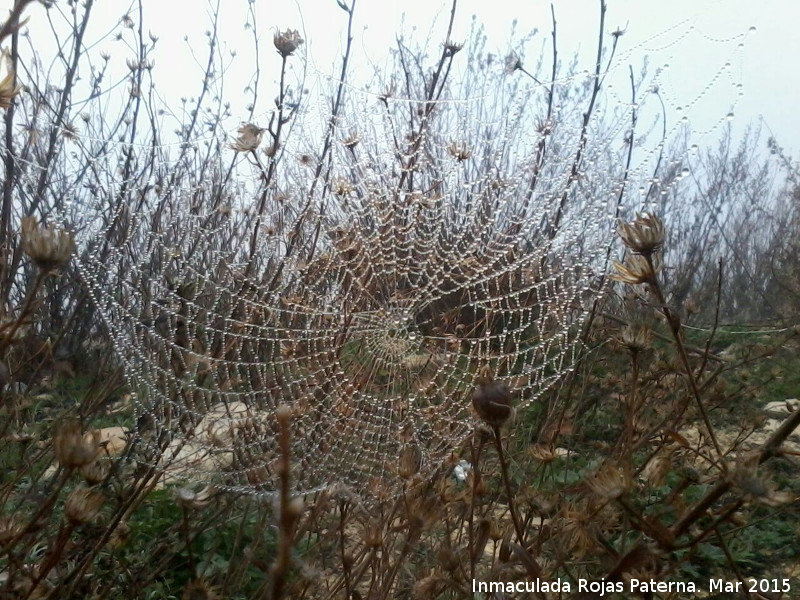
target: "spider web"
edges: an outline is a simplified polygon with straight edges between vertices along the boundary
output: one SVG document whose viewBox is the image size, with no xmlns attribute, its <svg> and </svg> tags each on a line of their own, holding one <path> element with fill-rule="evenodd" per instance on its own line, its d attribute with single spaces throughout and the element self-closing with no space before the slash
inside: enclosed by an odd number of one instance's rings
<svg viewBox="0 0 800 600">
<path fill-rule="evenodd" d="M 155 188 L 139 207 L 120 206 L 105 231 L 94 231 L 78 266 L 123 363 L 135 400 L 140 461 L 165 468 L 168 476 L 254 494 L 272 494 L 277 486 L 278 426 L 274 411 L 283 404 L 291 408 L 291 478 L 296 491 L 307 492 L 342 483 L 366 497 L 394 493 L 410 481 L 400 465 L 400 456 L 419 457 L 417 480 L 437 470 L 477 424 L 470 404 L 477 374 L 484 365 L 510 386 L 519 415 L 573 367 L 588 309 L 601 290 L 614 214 L 623 193 L 641 183 L 640 199 L 660 146 L 628 138 L 633 107 L 618 99 L 581 127 L 587 77 L 582 73 L 559 81 L 553 96 L 578 100 L 560 105 L 546 118 L 547 86 L 531 84 L 493 90 L 491 99 L 447 97 L 431 102 L 348 89 L 348 102 L 334 121 L 330 119 L 329 89 L 291 124 L 304 132 L 287 140 L 277 157 L 283 179 L 256 194 L 262 151 L 240 152 L 237 164 L 251 167 L 252 189 L 233 191 L 209 187 Z M 625 157 L 629 143 L 637 143 L 646 160 L 626 172 Z M 310 149 L 332 145 L 322 161 Z"/>
</svg>

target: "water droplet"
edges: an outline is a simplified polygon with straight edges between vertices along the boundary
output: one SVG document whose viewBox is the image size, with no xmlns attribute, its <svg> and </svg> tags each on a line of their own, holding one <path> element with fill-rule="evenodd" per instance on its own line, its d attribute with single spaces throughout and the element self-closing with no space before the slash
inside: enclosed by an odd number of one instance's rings
<svg viewBox="0 0 800 600">
<path fill-rule="evenodd" d="M 748 32 L 752 34 L 756 32 L 757 30 L 756 26 L 751 26 L 748 31 Z"/>
<path fill-rule="evenodd" d="M 734 118 L 734 114 L 735 113 L 731 112 L 726 115 L 726 119 L 729 121 L 732 121 Z"/>
<path fill-rule="evenodd" d="M 694 153 L 698 152 L 699 148 L 700 147 L 696 144 L 694 144 L 690 147 L 690 151 Z"/>
<path fill-rule="evenodd" d="M 690 171 L 688 167 L 684 167 L 681 171 L 681 176 L 685 177 L 689 175 L 690 175 Z"/>
</svg>

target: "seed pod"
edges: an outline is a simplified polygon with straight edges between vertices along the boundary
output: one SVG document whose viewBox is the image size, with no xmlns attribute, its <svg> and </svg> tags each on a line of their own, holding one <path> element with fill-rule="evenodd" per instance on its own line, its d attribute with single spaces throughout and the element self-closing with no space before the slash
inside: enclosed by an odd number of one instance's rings
<svg viewBox="0 0 800 600">
<path fill-rule="evenodd" d="M 365 526 L 363 540 L 365 545 L 369 548 L 377 548 L 383 545 L 383 527 L 381 522 L 377 519 L 373 519 Z"/>
<path fill-rule="evenodd" d="M 40 269 L 47 271 L 56 268 L 69 261 L 75 248 L 75 242 L 74 233 L 52 226 L 42 227 L 37 225 L 35 217 L 29 216 L 22 219 L 21 234 L 21 244 L 23 250 Z"/>
<path fill-rule="evenodd" d="M 414 444 L 405 444 L 401 450 L 398 463 L 398 473 L 402 479 L 407 479 L 418 473 L 421 465 L 422 456 L 419 447 Z"/>
<path fill-rule="evenodd" d="M 80 468 L 80 474 L 88 485 L 95 485 L 104 481 L 109 471 L 108 464 L 107 462 L 94 461 Z"/>
<path fill-rule="evenodd" d="M 65 516 L 72 525 L 80 525 L 91 522 L 98 514 L 105 500 L 103 494 L 97 491 L 85 488 L 76 488 L 68 497 L 64 509 Z"/>
<path fill-rule="evenodd" d="M 498 428 L 505 424 L 512 415 L 511 394 L 507 385 L 503 382 L 492 380 L 488 375 L 488 367 L 484 367 L 480 375 L 477 379 L 477 386 L 473 395 L 472 404 L 478 416 L 488 425 L 493 428 Z"/>
<path fill-rule="evenodd" d="M 288 30 L 281 32 L 276 32 L 273 38 L 273 42 L 276 49 L 281 56 L 285 58 L 292 55 L 304 41 L 297 30 L 286 29 Z"/>
<path fill-rule="evenodd" d="M 80 424 L 76 421 L 69 421 L 56 432 L 53 443 L 56 457 L 62 467 L 70 469 L 83 467 L 93 462 L 100 453 L 100 431 L 92 431 L 89 441 L 81 432 Z"/>
<path fill-rule="evenodd" d="M 129 540 L 131 535 L 131 529 L 128 523 L 124 520 L 119 522 L 109 537 L 107 544 L 110 548 L 115 549 L 125 546 Z"/>
</svg>

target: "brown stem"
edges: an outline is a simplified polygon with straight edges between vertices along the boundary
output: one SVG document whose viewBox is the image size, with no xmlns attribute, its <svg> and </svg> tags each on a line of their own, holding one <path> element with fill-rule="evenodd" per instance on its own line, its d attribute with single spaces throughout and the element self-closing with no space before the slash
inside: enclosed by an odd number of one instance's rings
<svg viewBox="0 0 800 600">
<path fill-rule="evenodd" d="M 667 306 L 664 295 L 656 275 L 653 276 L 648 284 L 658 302 L 670 328 L 678 353 L 689 383 L 692 394 L 710 438 L 719 457 L 724 456 L 702 401 L 702 397 L 681 336 L 679 317 Z M 655 275 L 656 271 L 652 256 L 647 254 L 646 259 L 650 269 Z M 720 468 L 725 469 L 724 463 L 719 463 Z"/>
</svg>

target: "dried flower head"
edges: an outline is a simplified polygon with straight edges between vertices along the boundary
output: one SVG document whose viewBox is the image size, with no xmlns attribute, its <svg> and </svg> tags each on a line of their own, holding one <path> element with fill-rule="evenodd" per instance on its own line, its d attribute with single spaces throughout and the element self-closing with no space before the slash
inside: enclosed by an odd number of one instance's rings
<svg viewBox="0 0 800 600">
<path fill-rule="evenodd" d="M 346 138 L 341 141 L 347 149 L 353 150 L 357 146 L 360 141 L 360 137 L 357 132 L 351 132 Z"/>
<path fill-rule="evenodd" d="M 584 504 L 570 502 L 562 509 L 561 526 L 561 530 L 564 536 L 568 550 L 573 554 L 575 558 L 581 558 L 588 552 L 592 551 L 597 546 L 597 542 L 592 527 L 594 519 Z"/>
<path fill-rule="evenodd" d="M 6 51 L 3 52 L 1 61 L 5 61 L 7 65 L 7 74 L 0 82 L 0 108 L 9 108 L 13 99 L 22 91 L 22 87 L 16 81 L 16 74 L 13 68 L 10 57 Z"/>
<path fill-rule="evenodd" d="M 313 167 L 315 164 L 315 160 L 313 156 L 309 154 L 305 153 L 298 156 L 298 161 L 301 166 L 306 167 Z"/>
<path fill-rule="evenodd" d="M 422 455 L 419 448 L 416 444 L 405 444 L 401 450 L 398 462 L 398 473 L 401 478 L 407 479 L 419 472 L 422 460 Z"/>
<path fill-rule="evenodd" d="M 85 465 L 80 468 L 80 473 L 88 485 L 95 485 L 100 483 L 105 480 L 109 472 L 108 461 L 94 461 L 86 465 Z"/>
<path fill-rule="evenodd" d="M 264 154 L 269 158 L 274 158 L 277 154 L 280 144 L 276 142 L 271 144 L 263 149 Z"/>
<path fill-rule="evenodd" d="M 484 366 L 476 380 L 477 386 L 473 394 L 472 403 L 476 413 L 488 426 L 495 428 L 502 426 L 511 418 L 513 411 L 510 390 L 504 382 L 494 380 L 489 377 L 489 366 Z"/>
<path fill-rule="evenodd" d="M 384 541 L 383 524 L 378 518 L 372 518 L 364 525 L 363 540 L 364 545 L 368 548 L 378 548 L 382 546 Z"/>
<path fill-rule="evenodd" d="M 447 148 L 448 153 L 459 162 L 462 162 L 468 159 L 472 156 L 472 152 L 465 142 L 459 142 L 451 141 Z"/>
<path fill-rule="evenodd" d="M 65 121 L 62 125 L 61 132 L 65 139 L 70 140 L 76 140 L 78 137 L 78 130 L 76 126 L 72 123 Z"/>
<path fill-rule="evenodd" d="M 109 547 L 113 549 L 125 546 L 130 539 L 132 530 L 127 521 L 121 520 L 116 526 L 110 536 L 107 543 Z"/>
<path fill-rule="evenodd" d="M 27 216 L 22 219 L 21 233 L 22 239 L 22 247 L 24 251 L 38 267 L 44 270 L 51 270 L 69 261 L 75 248 L 74 233 L 70 231 L 59 229 L 54 226 L 41 227 L 37 225 L 35 217 Z"/>
<path fill-rule="evenodd" d="M 101 433 L 96 430 L 87 436 L 82 435 L 80 424 L 76 421 L 69 421 L 58 429 L 54 436 L 53 444 L 56 458 L 61 466 L 68 469 L 85 467 L 94 461 L 101 451 L 100 444 Z"/>
<path fill-rule="evenodd" d="M 660 453 L 647 463 L 642 473 L 646 480 L 654 487 L 659 487 L 663 486 L 667 479 L 668 474 L 672 469 L 672 459 L 670 454 Z"/>
<path fill-rule="evenodd" d="M 650 255 L 662 247 L 665 237 L 665 231 L 663 223 L 660 218 L 652 214 L 647 213 L 637 214 L 636 218 L 633 222 L 625 223 L 619 220 L 617 232 L 624 244 L 631 250 L 637 254 Z"/>
<path fill-rule="evenodd" d="M 521 59 L 519 55 L 515 52 L 511 52 L 506 56 L 505 61 L 505 70 L 506 74 L 511 74 L 518 70 L 523 69 L 523 64 Z"/>
<path fill-rule="evenodd" d="M 634 254 L 629 256 L 624 264 L 617 261 L 613 262 L 616 272 L 612 275 L 612 279 L 631 285 L 635 285 L 654 282 L 656 274 L 661 271 L 661 262 L 657 255 L 650 257 L 646 257 L 640 254 Z"/>
<path fill-rule="evenodd" d="M 331 190 L 335 195 L 340 196 L 346 196 L 352 193 L 354 189 L 353 185 L 346 179 L 341 177 L 335 177 L 331 183 Z"/>
<path fill-rule="evenodd" d="M 556 459 L 559 456 L 550 447 L 543 444 L 536 444 L 528 447 L 528 453 L 536 462 L 548 463 Z"/>
<path fill-rule="evenodd" d="M 304 41 L 297 30 L 288 29 L 285 31 L 275 33 L 273 40 L 275 47 L 280 55 L 285 58 L 294 54 L 298 47 L 304 43 Z"/>
<path fill-rule="evenodd" d="M 238 137 L 230 146 L 235 152 L 248 152 L 256 150 L 261 142 L 265 129 L 259 127 L 250 123 L 240 125 L 238 132 Z"/>
<path fill-rule="evenodd" d="M 652 343 L 652 331 L 647 325 L 641 324 L 630 324 L 623 330 L 620 341 L 629 351 L 634 353 L 646 350 L 650 348 Z"/>
<path fill-rule="evenodd" d="M 606 464 L 595 473 L 588 482 L 590 487 L 595 494 L 605 499 L 615 499 L 620 497 L 630 488 L 631 480 L 629 475 L 624 468 L 618 465 L 610 464 Z"/>
<path fill-rule="evenodd" d="M 74 525 L 81 525 L 93 521 L 98 514 L 105 500 L 104 495 L 98 491 L 86 488 L 77 488 L 70 493 L 65 504 L 64 513 L 69 522 Z"/>
<path fill-rule="evenodd" d="M 451 41 L 447 41 L 444 46 L 445 52 L 447 56 L 451 57 L 463 49 L 464 44 Z"/>
</svg>

